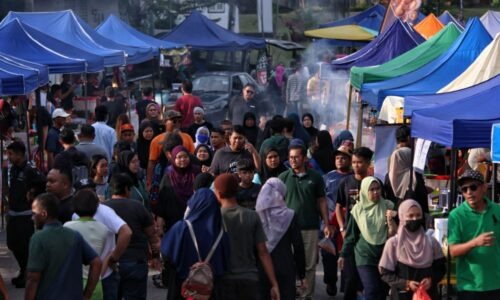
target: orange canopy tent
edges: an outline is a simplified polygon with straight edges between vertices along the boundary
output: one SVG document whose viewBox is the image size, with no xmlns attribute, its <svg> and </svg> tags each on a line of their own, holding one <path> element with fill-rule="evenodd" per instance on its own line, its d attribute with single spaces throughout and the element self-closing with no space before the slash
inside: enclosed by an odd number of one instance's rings
<svg viewBox="0 0 500 300">
<path fill-rule="evenodd" d="M 419 33 L 426 39 L 430 38 L 442 29 L 444 26 L 439 20 L 433 13 L 431 13 L 419 23 L 413 27 Z"/>
</svg>

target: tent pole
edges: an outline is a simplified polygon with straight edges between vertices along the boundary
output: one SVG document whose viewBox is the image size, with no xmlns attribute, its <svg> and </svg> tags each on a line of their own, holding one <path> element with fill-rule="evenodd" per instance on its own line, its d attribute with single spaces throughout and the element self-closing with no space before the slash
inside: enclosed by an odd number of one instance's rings
<svg viewBox="0 0 500 300">
<path fill-rule="evenodd" d="M 362 144 L 362 135 L 363 117 L 363 104 L 361 100 L 362 99 L 358 99 L 359 106 L 358 109 L 358 123 L 356 139 L 356 147 L 360 147 Z"/>
<path fill-rule="evenodd" d="M 35 93 L 36 111 L 37 111 L 36 116 L 37 133 L 38 137 L 38 142 L 40 157 L 40 170 L 44 173 L 46 172 L 45 168 L 44 155 L 45 142 L 43 139 L 43 131 L 41 115 L 41 104 L 40 91 L 38 88 Z"/>
<path fill-rule="evenodd" d="M 29 115 L 29 111 L 27 108 L 25 114 L 26 122 L 26 126 L 27 142 L 27 146 L 26 150 L 27 150 L 28 161 L 31 160 L 31 155 L 30 138 L 30 128 Z M 29 97 L 28 100 L 27 98 L 29 106 Z"/>
<path fill-rule="evenodd" d="M 494 203 L 497 203 L 497 176 L 498 174 L 497 165 L 498 164 L 494 163 L 492 165 L 492 196 L 491 200 L 492 199 Z"/>
<path fill-rule="evenodd" d="M 87 73 L 83 73 L 82 75 L 83 83 L 83 97 L 85 100 L 85 119 L 87 124 L 89 118 L 88 107 L 88 103 L 89 99 L 86 97 L 90 96 L 88 94 L 88 88 Z"/>
<path fill-rule="evenodd" d="M 156 93 L 155 84 L 155 70 L 156 72 L 155 66 L 156 68 L 155 63 L 154 59 L 150 61 L 152 61 L 153 72 L 152 73 L 152 85 L 154 96 L 154 98 Z"/>
<path fill-rule="evenodd" d="M 3 162 L 4 152 L 3 154 L 4 144 L 3 138 L 4 137 L 0 136 L 0 165 L 2 180 L 2 185 L 7 183 L 8 177 L 6 181 L 5 179 L 5 171 L 6 171 L 3 167 Z M 1 203 L 0 207 L 1 213 L 1 228 L 4 229 L 5 227 L 4 221 L 5 205 L 5 186 L 2 186 L 1 197 Z"/>
<path fill-rule="evenodd" d="M 352 85 L 349 85 L 348 103 L 347 113 L 346 124 L 346 130 L 349 130 L 350 124 L 351 107 L 352 105 Z"/>
</svg>

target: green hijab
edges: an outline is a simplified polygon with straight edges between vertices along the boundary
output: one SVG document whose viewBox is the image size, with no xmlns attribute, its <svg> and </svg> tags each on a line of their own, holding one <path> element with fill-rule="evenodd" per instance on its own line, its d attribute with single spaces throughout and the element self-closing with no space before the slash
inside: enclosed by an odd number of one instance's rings
<svg viewBox="0 0 500 300">
<path fill-rule="evenodd" d="M 386 200 L 381 197 L 377 203 L 370 201 L 368 195 L 368 191 L 370 186 L 373 182 L 378 181 L 375 177 L 370 176 L 363 179 L 361 185 L 361 189 L 359 197 L 359 202 L 355 204 L 351 211 L 351 215 L 353 216 L 364 239 L 369 243 L 373 245 L 380 245 L 385 243 L 387 239 L 386 211 L 389 209 L 393 209 L 394 205 L 392 202 Z"/>
</svg>

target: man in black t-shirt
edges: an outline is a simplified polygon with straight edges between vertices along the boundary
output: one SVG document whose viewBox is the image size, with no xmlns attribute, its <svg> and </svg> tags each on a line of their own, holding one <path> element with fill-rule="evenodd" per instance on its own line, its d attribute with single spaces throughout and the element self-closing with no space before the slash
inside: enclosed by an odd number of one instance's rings
<svg viewBox="0 0 500 300">
<path fill-rule="evenodd" d="M 236 164 L 243 159 L 249 159 L 253 161 L 256 169 L 260 169 L 260 157 L 257 151 L 245 138 L 242 126 L 239 125 L 234 127 L 230 137 L 230 145 L 217 151 L 210 167 L 210 172 L 215 176 L 224 173 L 236 173 L 237 169 Z"/>
<path fill-rule="evenodd" d="M 146 109 L 149 104 L 154 103 L 154 99 L 153 90 L 151 87 L 147 87 L 143 89 L 143 96 L 142 100 L 138 101 L 136 104 L 136 110 L 138 115 L 139 121 L 139 125 L 146 117 Z"/>
<path fill-rule="evenodd" d="M 61 105 L 64 110 L 71 110 L 73 107 L 73 99 L 75 98 L 75 94 L 74 91 L 77 85 L 72 83 L 71 84 L 71 79 L 69 74 L 64 74 L 62 77 L 62 81 L 60 85 L 61 87 Z"/>
<path fill-rule="evenodd" d="M 237 163 L 238 176 L 240 180 L 238 189 L 238 193 L 236 199 L 239 205 L 250 209 L 255 210 L 256 202 L 259 193 L 261 188 L 260 184 L 253 183 L 253 179 L 255 172 L 255 167 L 252 161 L 248 159 L 243 159 Z"/>
<path fill-rule="evenodd" d="M 130 199 L 130 192 L 133 185 L 132 179 L 128 175 L 121 173 L 117 173 L 111 178 L 110 185 L 113 194 L 110 200 L 105 201 L 103 204 L 113 209 L 119 217 L 123 219 L 132 230 L 132 235 L 129 245 L 119 260 L 119 269 L 120 277 L 119 294 L 126 299 L 146 299 L 147 295 L 148 263 L 147 255 L 148 253 L 148 243 L 151 247 L 154 256 L 159 254 L 160 241 L 156 234 L 151 215 L 145 208 L 140 201 Z"/>
<path fill-rule="evenodd" d="M 362 180 L 368 176 L 368 169 L 370 165 L 373 153 L 369 148 L 363 147 L 354 149 L 352 156 L 352 168 L 354 173 L 345 177 L 340 181 L 337 193 L 337 201 L 335 210 L 337 221 L 339 225 L 339 229 L 343 237 L 345 237 L 345 228 L 350 217 L 350 211 L 359 198 L 359 193 Z M 354 254 L 345 259 L 342 275 L 344 282 L 344 300 L 356 299 L 357 292 L 359 289 L 359 284 L 360 280 L 357 271 L 354 259 Z M 344 219 L 343 209 L 347 211 Z"/>
</svg>

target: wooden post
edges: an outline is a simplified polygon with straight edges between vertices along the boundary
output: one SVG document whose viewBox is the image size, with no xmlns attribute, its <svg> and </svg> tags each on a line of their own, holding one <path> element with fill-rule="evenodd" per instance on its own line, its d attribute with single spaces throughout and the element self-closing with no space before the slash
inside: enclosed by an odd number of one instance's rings
<svg viewBox="0 0 500 300">
<path fill-rule="evenodd" d="M 349 85 L 348 103 L 347 111 L 346 126 L 346 130 L 349 130 L 350 124 L 350 118 L 352 102 L 352 85 Z"/>
<path fill-rule="evenodd" d="M 358 99 L 359 106 L 358 111 L 358 123 L 356 139 L 356 147 L 360 147 L 362 144 L 362 136 L 363 118 L 363 104 L 361 100 L 362 99 Z"/>
</svg>

